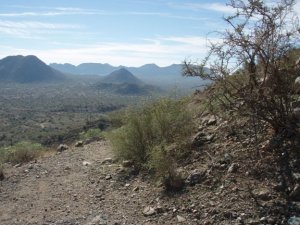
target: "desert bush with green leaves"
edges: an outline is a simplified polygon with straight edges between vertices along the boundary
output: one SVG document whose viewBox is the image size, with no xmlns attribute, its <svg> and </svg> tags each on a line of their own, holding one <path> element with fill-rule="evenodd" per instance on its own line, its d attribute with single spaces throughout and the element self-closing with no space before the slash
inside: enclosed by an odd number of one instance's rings
<svg viewBox="0 0 300 225">
<path fill-rule="evenodd" d="M 40 144 L 28 142 L 29 141 L 24 141 L 16 144 L 12 146 L 4 148 L 4 147 L 0 149 L 0 158 L 1 156 L 0 162 L 9 162 L 13 164 L 23 163 L 28 162 L 38 157 L 42 154 L 45 149 Z"/>
<path fill-rule="evenodd" d="M 98 128 L 92 128 L 88 130 L 80 133 L 80 137 L 82 140 L 95 139 L 100 139 L 104 137 L 102 131 Z"/>
<path fill-rule="evenodd" d="M 156 177 L 162 178 L 164 182 L 171 180 L 173 182 L 176 176 L 175 167 L 176 159 L 184 155 L 189 151 L 188 142 L 190 135 L 193 130 L 192 117 L 191 113 L 188 109 L 186 100 L 173 100 L 165 98 L 153 103 L 149 103 L 138 109 L 131 109 L 124 113 L 122 120 L 124 125 L 121 127 L 108 133 L 108 138 L 112 144 L 114 150 L 116 154 L 120 159 L 133 160 L 136 166 L 141 169 L 146 169 L 155 173 Z"/>
</svg>

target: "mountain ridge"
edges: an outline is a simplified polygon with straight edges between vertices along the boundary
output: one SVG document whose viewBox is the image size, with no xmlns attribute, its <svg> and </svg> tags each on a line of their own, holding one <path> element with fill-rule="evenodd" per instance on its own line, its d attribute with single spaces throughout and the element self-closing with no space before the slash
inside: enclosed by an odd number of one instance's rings
<svg viewBox="0 0 300 225">
<path fill-rule="evenodd" d="M 59 70 L 63 72 L 76 74 L 83 75 L 87 74 L 103 76 L 112 72 L 118 69 L 124 68 L 138 77 L 142 77 L 152 75 L 158 76 L 165 75 L 168 73 L 172 75 L 181 75 L 181 70 L 182 64 L 172 64 L 168 66 L 161 67 L 155 64 L 147 64 L 137 67 L 122 66 L 122 65 L 117 66 L 113 66 L 107 63 L 83 63 L 76 66 L 72 64 L 68 63 L 61 64 L 59 63 L 52 63 L 48 65 L 55 69 Z"/>
</svg>

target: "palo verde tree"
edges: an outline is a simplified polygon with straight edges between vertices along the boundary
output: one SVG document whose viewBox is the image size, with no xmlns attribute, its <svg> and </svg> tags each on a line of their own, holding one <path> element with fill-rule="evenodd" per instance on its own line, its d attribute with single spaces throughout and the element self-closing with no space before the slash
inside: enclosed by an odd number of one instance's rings
<svg viewBox="0 0 300 225">
<path fill-rule="evenodd" d="M 295 65 L 297 50 L 299 46 L 300 34 L 298 19 L 293 11 L 295 0 L 278 0 L 266 3 L 266 1 L 258 0 L 232 0 L 227 4 L 234 9 L 235 13 L 223 19 L 229 26 L 224 32 L 217 32 L 221 37 L 222 42 L 216 43 L 211 43 L 209 54 L 200 65 L 196 66 L 193 63 L 186 61 L 184 68 L 184 75 L 189 76 L 199 76 L 205 79 L 213 80 L 217 88 L 215 88 L 214 97 L 225 107 L 239 113 L 244 116 L 252 116 L 262 121 L 266 122 L 273 128 L 276 135 L 293 135 L 297 130 L 294 112 L 293 103 L 300 97 L 295 94 L 295 80 L 297 76 L 300 76 L 299 67 Z M 207 67 L 211 70 L 208 73 L 205 67 Z"/>
</svg>

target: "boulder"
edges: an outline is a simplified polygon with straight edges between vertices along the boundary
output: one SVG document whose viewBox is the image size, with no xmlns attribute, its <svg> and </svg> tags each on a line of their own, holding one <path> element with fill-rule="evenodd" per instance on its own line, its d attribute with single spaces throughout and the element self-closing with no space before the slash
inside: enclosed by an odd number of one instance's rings
<svg viewBox="0 0 300 225">
<path fill-rule="evenodd" d="M 215 116 L 211 116 L 208 120 L 206 124 L 208 126 L 216 125 L 217 124 L 217 120 Z"/>
<path fill-rule="evenodd" d="M 265 201 L 267 201 L 271 199 L 272 199 L 272 197 L 269 189 L 265 188 L 261 188 L 263 189 L 258 189 L 253 191 L 254 196 L 258 199 Z"/>
<path fill-rule="evenodd" d="M 149 206 L 148 206 L 144 208 L 143 213 L 144 216 L 151 216 L 155 214 L 156 214 L 156 213 L 155 209 Z"/>
<path fill-rule="evenodd" d="M 192 146 L 197 147 L 201 146 L 208 142 L 210 142 L 214 139 L 215 135 L 213 134 L 206 134 L 203 132 L 199 132 L 197 133 L 196 133 L 192 139 Z"/>
<path fill-rule="evenodd" d="M 204 180 L 206 175 L 206 171 L 203 171 L 195 170 L 191 172 L 185 182 L 186 183 L 192 185 L 194 185 L 200 183 Z"/>
<path fill-rule="evenodd" d="M 111 158 L 105 158 L 102 162 L 102 164 L 112 164 L 113 163 L 113 159 Z"/>
<path fill-rule="evenodd" d="M 300 185 L 298 184 L 296 184 L 292 191 L 291 190 L 290 197 L 291 199 L 296 201 L 300 201 Z"/>
<path fill-rule="evenodd" d="M 288 223 L 288 225 L 299 225 L 300 223 L 300 217 L 294 217 L 296 216 L 289 218 Z"/>
<path fill-rule="evenodd" d="M 134 164 L 132 160 L 125 160 L 122 162 L 122 166 L 125 167 L 130 167 L 134 165 L 132 164 Z"/>
<path fill-rule="evenodd" d="M 186 221 L 187 220 L 183 217 L 179 215 L 177 215 L 177 221 L 180 223 L 182 223 Z"/>
<path fill-rule="evenodd" d="M 83 141 L 78 141 L 75 143 L 75 147 L 82 147 L 83 145 Z"/>
<path fill-rule="evenodd" d="M 82 164 L 85 166 L 89 166 L 91 163 L 87 161 L 83 161 Z"/>
<path fill-rule="evenodd" d="M 64 144 L 60 144 L 57 148 L 58 153 L 59 152 L 62 152 L 68 149 L 69 147 L 68 146 Z"/>
</svg>

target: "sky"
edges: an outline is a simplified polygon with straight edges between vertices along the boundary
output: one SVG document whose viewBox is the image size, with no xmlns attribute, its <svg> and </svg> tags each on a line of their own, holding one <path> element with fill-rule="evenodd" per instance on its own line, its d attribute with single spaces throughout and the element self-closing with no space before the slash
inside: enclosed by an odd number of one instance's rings
<svg viewBox="0 0 300 225">
<path fill-rule="evenodd" d="M 47 63 L 70 63 L 76 65 L 87 62 L 102 63 L 108 63 L 115 66 L 121 65 L 128 66 L 139 66 L 152 63 L 162 66 L 181 63 L 185 59 L 199 60 L 204 57 L 207 51 L 209 41 L 216 39 L 215 32 L 224 29 L 222 17 L 230 14 L 233 10 L 226 6 L 226 0 L 218 0 L 212 1 L 202 0 L 12 0 L 8 1 L 0 0 L 0 59 L 9 55 L 35 55 Z M 299 0 L 295 9 L 300 11 Z"/>
</svg>

